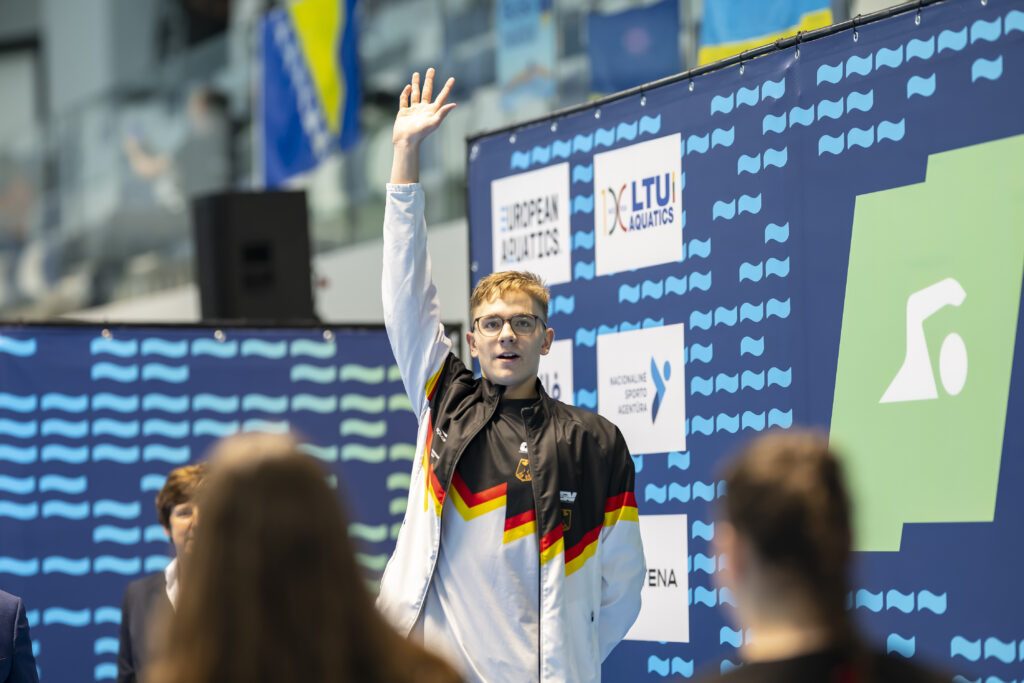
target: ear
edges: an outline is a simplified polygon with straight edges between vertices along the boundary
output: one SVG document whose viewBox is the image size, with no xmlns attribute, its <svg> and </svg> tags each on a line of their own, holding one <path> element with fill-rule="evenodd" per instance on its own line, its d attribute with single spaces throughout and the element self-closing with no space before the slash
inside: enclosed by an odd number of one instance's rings
<svg viewBox="0 0 1024 683">
<path fill-rule="evenodd" d="M 540 350 L 540 355 L 547 355 L 549 352 L 554 339 L 555 334 L 552 328 L 549 327 L 545 329 L 544 336 Z"/>
<path fill-rule="evenodd" d="M 466 339 L 470 352 L 472 358 L 477 358 L 479 354 L 475 341 L 475 335 L 471 332 L 466 332 Z"/>
</svg>

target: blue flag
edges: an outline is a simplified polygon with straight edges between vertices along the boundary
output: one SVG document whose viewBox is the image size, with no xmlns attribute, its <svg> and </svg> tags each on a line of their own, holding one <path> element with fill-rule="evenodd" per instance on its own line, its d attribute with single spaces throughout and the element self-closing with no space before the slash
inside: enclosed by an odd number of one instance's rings
<svg viewBox="0 0 1024 683">
<path fill-rule="evenodd" d="M 265 187 L 278 187 L 293 176 L 313 169 L 331 153 L 351 147 L 359 138 L 358 114 L 361 95 L 356 46 L 355 0 L 295 0 L 285 8 L 269 11 L 262 23 L 262 92 L 260 109 L 262 129 L 263 175 Z"/>
<path fill-rule="evenodd" d="M 592 89 L 597 92 L 610 93 L 626 89 L 680 72 L 683 68 L 680 56 L 678 1 L 664 0 L 653 5 L 612 14 L 591 13 L 588 18 L 589 39 L 588 46 L 592 77 Z"/>
</svg>

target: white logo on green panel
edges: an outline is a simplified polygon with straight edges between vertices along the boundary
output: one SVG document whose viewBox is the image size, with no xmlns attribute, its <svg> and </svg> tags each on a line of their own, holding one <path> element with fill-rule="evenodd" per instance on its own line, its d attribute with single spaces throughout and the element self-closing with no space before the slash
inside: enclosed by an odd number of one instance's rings
<svg viewBox="0 0 1024 683">
<path fill-rule="evenodd" d="M 931 156 L 923 183 L 857 197 L 830 437 L 844 455 L 854 498 L 858 550 L 898 551 L 904 523 L 953 522 L 988 522 L 993 518 L 1024 262 L 1024 135 Z"/>
</svg>

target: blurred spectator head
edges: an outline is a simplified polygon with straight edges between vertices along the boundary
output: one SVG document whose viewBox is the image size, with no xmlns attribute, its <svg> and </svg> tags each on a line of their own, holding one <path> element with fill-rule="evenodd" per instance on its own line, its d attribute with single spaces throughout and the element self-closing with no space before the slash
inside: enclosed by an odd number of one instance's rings
<svg viewBox="0 0 1024 683">
<path fill-rule="evenodd" d="M 176 468 L 170 472 L 155 501 L 158 519 L 174 545 L 176 553 L 179 557 L 191 550 L 196 519 L 196 510 L 194 498 L 205 473 L 206 465 L 199 463 Z"/>
<path fill-rule="evenodd" d="M 210 455 L 210 474 L 198 497 L 203 516 L 195 547 L 184 570 L 188 589 L 183 592 L 169 631 L 167 649 L 153 680 L 160 682 L 193 683 L 268 681 L 455 681 L 449 668 L 393 632 L 377 613 L 368 594 L 347 533 L 347 521 L 320 465 L 300 452 L 295 439 L 277 435 L 240 435 L 221 442 Z"/>
<path fill-rule="evenodd" d="M 756 439 L 741 451 L 725 472 L 726 493 L 722 518 L 716 527 L 715 540 L 718 551 L 727 556 L 726 566 L 716 576 L 720 584 L 734 592 L 739 620 L 744 627 L 767 618 L 823 626 L 840 639 L 850 634 L 845 605 L 852 537 L 850 504 L 840 462 L 830 449 L 826 436 L 811 432 L 795 430 L 768 434 Z"/>
</svg>

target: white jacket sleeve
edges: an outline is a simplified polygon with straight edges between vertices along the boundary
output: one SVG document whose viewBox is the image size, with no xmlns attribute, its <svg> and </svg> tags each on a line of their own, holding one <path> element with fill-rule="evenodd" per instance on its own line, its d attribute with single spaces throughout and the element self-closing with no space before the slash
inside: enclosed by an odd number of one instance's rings
<svg viewBox="0 0 1024 683">
<path fill-rule="evenodd" d="M 432 281 L 430 260 L 427 250 L 427 231 L 424 217 L 425 197 L 420 184 L 388 184 L 385 210 L 382 288 L 384 319 L 392 349 L 413 409 L 418 418 L 422 418 L 428 398 L 452 345 L 442 326 L 436 289 Z"/>
</svg>

